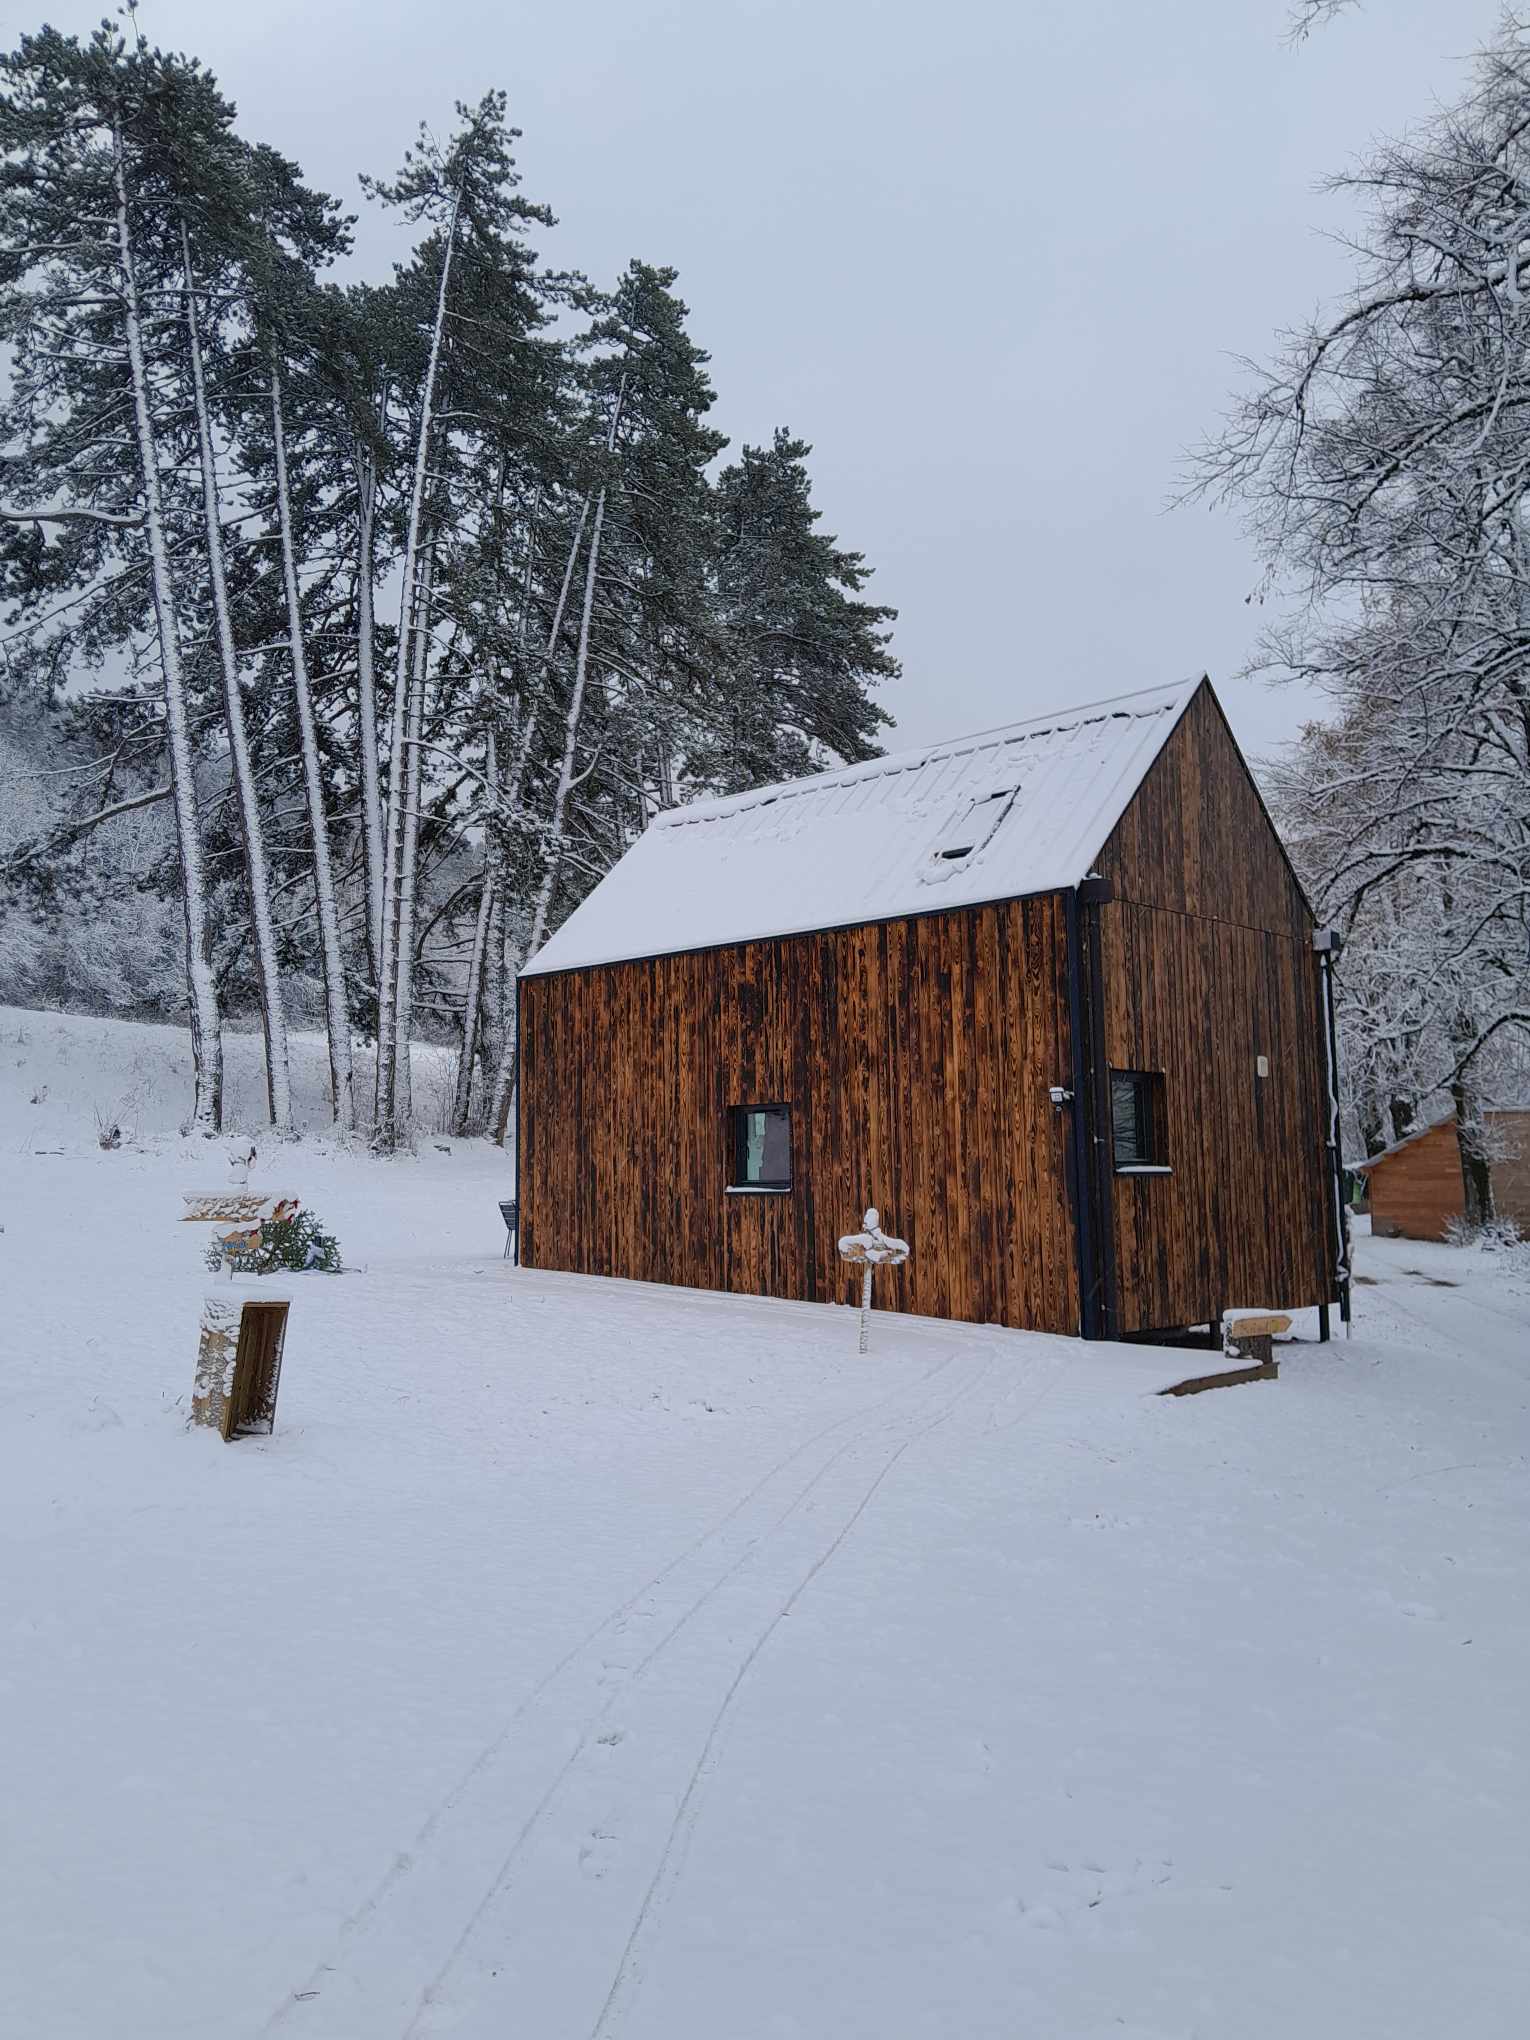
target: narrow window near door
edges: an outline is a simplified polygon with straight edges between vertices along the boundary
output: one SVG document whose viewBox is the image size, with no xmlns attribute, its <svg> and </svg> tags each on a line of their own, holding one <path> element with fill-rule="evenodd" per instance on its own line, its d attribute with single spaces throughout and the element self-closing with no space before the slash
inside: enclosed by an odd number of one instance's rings
<svg viewBox="0 0 1530 2040">
<path fill-rule="evenodd" d="M 784 1105 L 740 1106 L 733 1109 L 734 1139 L 734 1171 L 730 1191 L 785 1191 L 791 1188 L 791 1133 L 790 1108 Z"/>
<path fill-rule="evenodd" d="M 1169 1173 L 1164 1106 L 1164 1078 L 1161 1072 L 1110 1072 L 1114 1165 L 1117 1173 Z"/>
</svg>

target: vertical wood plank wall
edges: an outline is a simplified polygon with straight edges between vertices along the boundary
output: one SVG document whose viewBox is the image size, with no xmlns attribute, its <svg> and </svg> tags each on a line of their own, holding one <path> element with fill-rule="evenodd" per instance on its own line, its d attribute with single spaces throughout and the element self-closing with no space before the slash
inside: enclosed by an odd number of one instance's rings
<svg viewBox="0 0 1530 2040">
<path fill-rule="evenodd" d="M 1445 1238 L 1451 1221 L 1464 1217 L 1465 1201 L 1460 1146 L 1453 1118 L 1429 1128 L 1378 1162 L 1367 1172 L 1372 1230 L 1378 1235 L 1438 1240 Z M 1493 1154 L 1491 1177 L 1495 1213 L 1530 1231 L 1530 1112 L 1508 1110 L 1485 1113 Z"/>
<path fill-rule="evenodd" d="M 1076 1246 L 1068 1184 L 1069 1124 L 1047 1097 L 1051 1084 L 1072 1085 L 1063 898 L 1043 897 L 522 980 L 521 995 L 521 1258 L 525 1265 L 810 1300 L 852 1300 L 857 1280 L 837 1258 L 837 1239 L 875 1202 L 888 1229 L 910 1240 L 910 1263 L 877 1276 L 877 1303 L 928 1315 L 1065 1332 L 1079 1328 Z M 732 1106 L 791 1104 L 794 1187 L 788 1194 L 730 1195 Z"/>
<path fill-rule="evenodd" d="M 1315 957 L 1286 936 L 1119 901 L 1101 909 L 1106 1055 L 1114 1068 L 1163 1071 L 1170 1175 L 1114 1176 L 1113 1197 L 1120 1332 L 1210 1322 L 1227 1306 L 1299 1307 L 1328 1300 L 1320 1015 Z M 1259 1055 L 1268 1058 L 1269 1075 L 1256 1074 Z"/>
<path fill-rule="evenodd" d="M 1249 772 L 1212 691 L 1205 685 L 1191 700 L 1096 862 L 1098 871 L 1110 880 L 1118 897 L 1216 921 L 1281 934 L 1309 946 L 1314 920 Z"/>
<path fill-rule="evenodd" d="M 1311 946 L 1312 917 L 1213 695 L 1203 688 L 1162 750 L 1097 864 L 1117 895 L 1100 913 L 1105 1060 L 1113 1068 L 1163 1071 L 1170 1175 L 1112 1177 L 1119 1332 L 1210 1322 L 1224 1306 L 1302 1307 L 1331 1299 L 1324 1105 L 1325 1073 L 1318 968 Z M 1269 1076 L 1256 1075 L 1257 1056 L 1268 1057 Z"/>
<path fill-rule="evenodd" d="M 1464 1188 L 1460 1147 L 1453 1119 L 1431 1128 L 1376 1165 L 1369 1175 L 1369 1200 L 1372 1231 L 1378 1236 L 1438 1240 L 1444 1238 L 1450 1221 L 1464 1216 Z"/>
</svg>

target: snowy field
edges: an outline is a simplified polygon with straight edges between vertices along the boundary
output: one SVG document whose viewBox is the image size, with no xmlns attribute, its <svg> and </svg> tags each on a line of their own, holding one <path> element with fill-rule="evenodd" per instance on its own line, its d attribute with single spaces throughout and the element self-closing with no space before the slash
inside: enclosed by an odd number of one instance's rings
<svg viewBox="0 0 1530 2040">
<path fill-rule="evenodd" d="M 231 1446 L 185 1428 L 202 1273 L 178 1193 L 225 1177 L 222 1153 L 174 1136 L 185 1093 L 172 1032 L 0 1010 L 0 2033 L 22 2040 L 505 2040 L 1518 2040 L 1530 1994 L 1530 1607 L 1526 1494 L 1530 1280 L 1499 1257 L 1365 1240 L 1356 1338 L 1285 1349 L 1280 1381 L 1176 1400 L 1152 1391 L 1189 1370 L 1164 1354 L 882 1317 L 861 1359 L 850 1313 L 512 1271 L 500 1261 L 506 1161 L 484 1145 L 422 1140 L 418 1159 L 379 1163 L 308 1141 L 267 1157 L 260 1182 L 298 1189 L 340 1236 L 350 1273 L 297 1278 L 276 1435 Z M 137 1087 L 136 1142 L 101 1153 L 94 1113 Z"/>
</svg>

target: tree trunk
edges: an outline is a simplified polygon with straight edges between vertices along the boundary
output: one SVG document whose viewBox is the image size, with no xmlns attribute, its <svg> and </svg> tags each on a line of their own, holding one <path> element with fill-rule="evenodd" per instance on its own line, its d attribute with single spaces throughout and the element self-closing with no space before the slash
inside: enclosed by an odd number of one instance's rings
<svg viewBox="0 0 1530 2040">
<path fill-rule="evenodd" d="M 374 655 L 374 607 L 376 466 L 371 451 L 362 451 L 355 462 L 358 497 L 357 563 L 359 753 L 367 907 L 368 962 L 373 984 L 377 983 L 382 963 L 384 896 L 384 859 Z"/>
<path fill-rule="evenodd" d="M 212 963 L 212 938 L 175 596 L 165 536 L 163 506 L 149 398 L 135 260 L 130 229 L 121 119 L 113 116 L 112 135 L 117 237 L 136 432 L 145 497 L 145 522 L 163 677 L 173 808 L 182 881 L 190 1029 L 194 1075 L 193 1128 L 209 1136 L 221 1130 L 223 1069 L 221 1018 Z"/>
<path fill-rule="evenodd" d="M 422 744 L 429 644 L 430 608 L 434 568 L 434 549 L 426 548 L 421 567 L 421 585 L 416 613 L 415 645 L 406 734 L 405 792 L 401 820 L 397 949 L 396 1052 L 394 1076 L 394 1137 L 408 1139 L 412 1121 L 412 1064 L 411 1053 L 418 859 L 421 812 Z"/>
<path fill-rule="evenodd" d="M 274 347 L 270 359 L 273 440 L 280 544 L 308 817 L 313 849 L 316 897 L 325 988 L 326 1020 L 335 1124 L 342 1136 L 350 1136 L 355 1126 L 352 1054 L 342 948 L 313 702 L 306 660 L 293 540 L 280 373 Z"/>
<path fill-rule="evenodd" d="M 479 1030 L 478 1053 L 484 1068 L 485 1104 L 489 1103 L 503 1047 L 506 1024 L 508 983 L 506 943 L 508 863 L 501 788 L 498 768 L 499 746 L 495 731 L 491 725 L 488 742 L 489 772 L 494 798 L 485 833 L 486 867 L 492 896 L 483 981 L 483 1016 Z"/>
<path fill-rule="evenodd" d="M 565 727 L 565 739 L 548 835 L 548 856 L 542 882 L 539 888 L 526 949 L 527 960 L 534 958 L 545 940 L 553 896 L 562 864 L 563 832 L 569 794 L 573 784 L 579 732 L 587 686 L 592 620 L 607 495 L 604 485 L 597 496 L 585 581 L 574 680 Z M 608 458 L 615 449 L 625 397 L 626 379 L 624 374 L 618 386 L 605 447 Z"/>
<path fill-rule="evenodd" d="M 1359 1097 L 1356 1103 L 1356 1117 L 1363 1147 L 1367 1157 L 1381 1153 L 1389 1144 L 1383 1123 L 1380 1105 L 1374 1096 L 1368 1092 Z"/>
<path fill-rule="evenodd" d="M 484 1032 L 479 1047 L 483 1064 L 486 1102 L 491 1098 L 509 1026 L 509 1008 L 514 989 L 508 947 L 508 910 L 505 892 L 505 875 L 502 868 L 493 875 L 493 908 L 489 940 L 489 965 L 486 973 Z"/>
<path fill-rule="evenodd" d="M 1491 1163 L 1485 1149 L 1479 1101 L 1463 1075 L 1452 1084 L 1451 1089 L 1463 1182 L 1463 1205 L 1465 1224 L 1472 1229 L 1488 1224 L 1494 1216 Z"/>
<path fill-rule="evenodd" d="M 528 960 L 535 957 L 545 939 L 552 901 L 561 868 L 563 831 L 569 795 L 573 785 L 579 732 L 587 687 L 590 638 L 607 493 L 603 487 L 597 498 L 586 571 L 574 679 L 566 721 L 564 743 L 550 821 L 546 865 L 536 899 L 526 951 Z"/>
<path fill-rule="evenodd" d="M 572 788 L 579 730 L 587 684 L 591 624 L 607 492 L 603 488 L 598 495 L 586 572 L 574 682 L 565 727 L 565 739 L 548 833 L 546 867 L 538 890 L 525 955 L 528 960 L 536 955 L 545 937 L 554 892 L 561 867 L 562 836 L 569 794 Z M 509 1043 L 504 1060 L 502 1095 L 496 1097 L 495 1139 L 503 1145 L 514 1100 L 514 1043 Z"/>
<path fill-rule="evenodd" d="M 489 830 L 493 825 L 492 810 L 498 799 L 496 749 L 492 729 L 486 736 L 486 789 L 489 797 L 491 818 L 485 829 L 484 867 L 474 939 L 464 996 L 462 1036 L 452 1114 L 452 1132 L 460 1137 L 467 1130 L 480 1024 L 480 1006 L 496 893 L 496 874 L 489 841 Z"/>
<path fill-rule="evenodd" d="M 196 304 L 189 233 L 183 221 L 181 231 L 187 331 L 197 424 L 209 576 L 220 662 L 233 785 L 244 860 L 264 1040 L 269 1117 L 276 1132 L 285 1133 L 292 1129 L 288 1044 L 271 903 L 271 886 L 263 829 L 254 780 L 227 589 L 220 508 Z"/>
<path fill-rule="evenodd" d="M 506 1011 L 488 1123 L 489 1136 L 500 1146 L 505 1140 L 513 1094 L 516 1046 L 514 1021 L 515 981 L 521 959 L 507 940 L 504 953 L 507 984 Z M 550 670 L 556 654 L 591 501 L 587 496 L 582 505 L 563 574 L 543 660 L 543 676 Z M 536 727 L 535 697 L 527 702 L 525 721 L 512 779 L 502 801 L 502 811 L 508 816 L 518 808 Z"/>
<path fill-rule="evenodd" d="M 447 231 L 421 403 L 403 561 L 400 618 L 395 658 L 380 967 L 378 983 L 377 1123 L 376 1144 L 385 1149 L 396 1144 L 401 1132 L 398 1000 L 400 975 L 401 904 L 397 896 L 401 882 L 401 838 L 412 667 L 411 652 L 419 601 L 419 556 L 438 374 L 461 200 L 458 192 Z"/>
</svg>

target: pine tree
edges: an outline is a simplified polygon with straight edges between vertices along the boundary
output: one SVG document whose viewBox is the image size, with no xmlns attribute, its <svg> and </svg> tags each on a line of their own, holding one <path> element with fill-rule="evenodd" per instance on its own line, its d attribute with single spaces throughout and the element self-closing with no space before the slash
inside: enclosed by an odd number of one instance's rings
<svg viewBox="0 0 1530 2040">
<path fill-rule="evenodd" d="M 868 691 L 900 670 L 888 647 L 895 610 L 856 599 L 870 576 L 863 555 L 840 548 L 836 540 L 816 529 L 821 514 L 812 507 L 807 444 L 778 427 L 769 449 L 743 448 L 738 462 L 725 469 L 717 481 L 716 585 L 726 640 L 727 698 L 691 764 L 696 776 L 721 792 L 739 790 L 875 755 L 877 731 L 891 720 Z"/>
<path fill-rule="evenodd" d="M 6 521 L 33 525 L 32 543 L 11 549 L 7 581 L 23 612 L 41 613 L 61 588 L 84 589 L 91 614 L 70 640 L 96 656 L 141 629 L 146 595 L 152 611 L 186 939 L 186 975 L 195 1087 L 191 1124 L 201 1132 L 216 1132 L 222 1116 L 221 1016 L 213 963 L 213 933 L 195 774 L 195 737 L 184 651 L 165 470 L 174 468 L 155 381 L 167 315 L 184 292 L 184 252 L 159 150 L 162 137 L 155 104 L 158 64 L 105 26 L 86 45 L 46 28 L 0 62 L 0 335 L 12 349 L 11 394 L 0 429 L 12 450 Z M 225 117 L 209 84 L 203 96 L 205 118 Z M 45 549 L 38 536 L 44 523 L 58 528 L 62 539 Z"/>
<path fill-rule="evenodd" d="M 587 883 L 611 863 L 657 808 L 671 803 L 685 780 L 698 726 L 721 697 L 725 653 L 708 575 L 714 532 L 707 468 L 726 442 L 705 420 L 714 400 L 704 354 L 686 332 L 687 309 L 674 293 L 675 271 L 631 262 L 591 334 L 597 350 L 587 372 L 593 399 L 594 452 L 588 489 L 592 510 L 578 633 L 566 685 L 561 741 L 549 760 L 543 879 L 533 907 L 527 954 L 534 955 L 552 926 L 560 886 L 571 868 Z"/>
<path fill-rule="evenodd" d="M 525 239 L 527 227 L 554 224 L 550 211 L 521 197 L 503 92 L 491 92 L 475 106 L 458 106 L 462 126 L 444 150 L 424 130 L 395 181 L 362 180 L 369 195 L 431 226 L 411 271 L 400 276 L 400 293 L 429 303 L 428 331 L 412 392 L 412 456 L 402 552 L 402 591 L 394 665 L 394 702 L 384 870 L 384 923 L 377 1011 L 377 1144 L 388 1150 L 406 1136 L 404 1094 L 415 957 L 409 929 L 421 807 L 409 788 L 418 784 L 418 759 L 407 759 L 411 715 L 420 725 L 431 650 L 422 614 L 422 557 L 438 542 L 429 522 L 447 515 L 455 418 L 442 396 L 457 389 L 474 411 L 473 368 L 491 351 L 501 376 L 547 319 L 547 291 Z M 480 337 L 490 327 L 490 350 Z"/>
<path fill-rule="evenodd" d="M 552 225 L 552 213 L 520 196 L 504 93 L 490 93 L 475 107 L 459 107 L 462 126 L 443 150 L 423 131 L 397 180 L 364 180 L 368 193 L 432 229 L 412 265 L 397 281 L 401 300 L 416 304 L 422 344 L 413 374 L 405 373 L 412 440 L 411 477 L 403 526 L 400 622 L 395 644 L 378 1030 L 377 1145 L 389 1149 L 405 1139 L 408 1037 L 416 964 L 413 930 L 422 813 L 420 744 L 426 719 L 424 697 L 431 684 L 431 642 L 423 611 L 423 557 L 432 555 L 432 602 L 469 644 L 474 634 L 459 599 L 457 564 L 472 556 L 472 521 L 485 513 L 486 476 L 503 472 L 509 450 L 524 460 L 536 450 L 562 376 L 562 350 L 537 338 L 570 281 L 542 274 L 526 236 L 529 228 Z M 442 524 L 453 526 L 455 542 L 443 542 Z"/>
<path fill-rule="evenodd" d="M 514 971 L 659 809 L 696 791 L 749 784 L 870 752 L 881 718 L 868 690 L 892 671 L 884 610 L 861 600 L 865 562 L 817 531 L 802 445 L 783 434 L 708 481 L 724 442 L 709 422 L 712 385 L 669 269 L 632 262 L 609 298 L 543 266 L 533 241 L 552 215 L 521 197 L 504 95 L 487 94 L 442 149 L 425 137 L 397 179 L 365 188 L 421 226 L 421 243 L 388 285 L 320 286 L 317 273 L 346 245 L 347 224 L 283 157 L 236 134 L 231 109 L 199 67 L 101 34 L 87 48 L 45 30 L 4 62 L 0 320 L 14 375 L 1 422 L 8 479 L 0 509 L 0 588 L 15 610 L 6 674 L 96 751 L 39 828 L 9 839 L 3 867 L 35 902 L 78 879 L 96 831 L 153 808 L 173 824 L 158 876 L 183 902 L 201 1125 L 217 1123 L 220 1000 L 259 999 L 273 1122 L 288 1119 L 283 972 L 322 974 L 337 1123 L 351 1124 L 350 1030 L 376 1024 L 378 1146 L 408 1140 L 410 1023 L 461 1025 L 454 1123 L 504 1129 L 512 1096 Z M 398 588 L 397 625 L 377 618 L 378 591 Z M 573 309 L 588 321 L 571 343 L 556 315 Z"/>
</svg>

